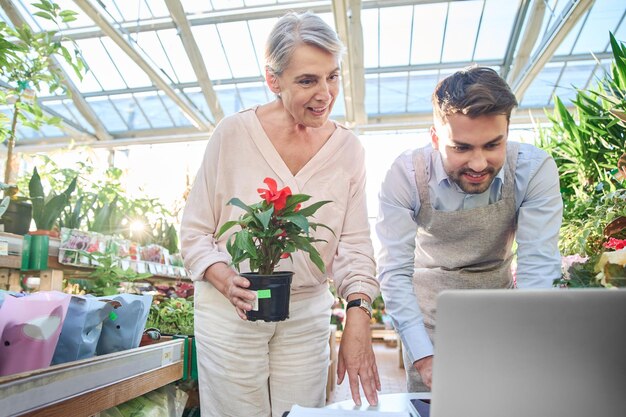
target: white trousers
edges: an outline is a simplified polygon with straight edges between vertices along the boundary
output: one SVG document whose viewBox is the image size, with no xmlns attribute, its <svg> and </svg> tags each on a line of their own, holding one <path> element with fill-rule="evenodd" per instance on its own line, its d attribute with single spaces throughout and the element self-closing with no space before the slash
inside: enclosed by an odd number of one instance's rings
<svg viewBox="0 0 626 417">
<path fill-rule="evenodd" d="M 329 336 L 331 307 L 334 299 L 330 291 L 304 300 L 290 302 L 289 319 L 281 322 L 245 321 L 238 317 L 232 304 L 211 285 L 205 282 L 197 282 L 195 292 L 195 331 L 198 365 L 201 413 L 203 417 L 280 417 L 295 404 L 308 407 L 323 407 L 325 403 L 325 390 L 329 361 Z"/>
</svg>

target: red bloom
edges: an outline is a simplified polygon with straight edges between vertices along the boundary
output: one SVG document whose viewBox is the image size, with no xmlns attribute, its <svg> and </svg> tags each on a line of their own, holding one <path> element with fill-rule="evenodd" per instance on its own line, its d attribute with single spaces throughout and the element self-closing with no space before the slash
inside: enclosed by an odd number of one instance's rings
<svg viewBox="0 0 626 417">
<path fill-rule="evenodd" d="M 611 248 L 615 250 L 619 250 L 625 248 L 626 246 L 626 239 L 619 239 L 613 238 L 611 237 L 608 242 L 606 242 L 602 245 L 606 248 Z"/>
<path fill-rule="evenodd" d="M 294 211 L 294 212 L 298 212 L 300 210 L 301 206 L 301 204 L 299 203 L 295 206 Z"/>
<path fill-rule="evenodd" d="M 279 191 L 277 188 L 277 184 L 275 180 L 271 178 L 267 177 L 263 182 L 267 185 L 269 189 L 265 189 L 259 188 L 257 190 L 262 198 L 268 203 L 274 205 L 275 211 L 279 211 L 285 208 L 287 199 L 292 193 L 289 187 L 285 187 Z"/>
<path fill-rule="evenodd" d="M 289 253 L 285 253 L 281 254 L 281 259 L 285 259 L 289 257 Z"/>
</svg>

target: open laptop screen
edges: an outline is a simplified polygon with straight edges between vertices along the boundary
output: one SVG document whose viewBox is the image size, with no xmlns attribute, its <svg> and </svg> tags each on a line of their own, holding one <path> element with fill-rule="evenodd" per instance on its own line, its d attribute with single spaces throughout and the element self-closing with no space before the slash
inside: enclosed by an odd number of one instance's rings
<svg viewBox="0 0 626 417">
<path fill-rule="evenodd" d="M 435 336 L 431 417 L 474 417 L 585 416 L 626 417 L 626 290 L 588 289 L 546 289 L 542 290 L 453 290 L 442 292 L 438 299 Z"/>
</svg>

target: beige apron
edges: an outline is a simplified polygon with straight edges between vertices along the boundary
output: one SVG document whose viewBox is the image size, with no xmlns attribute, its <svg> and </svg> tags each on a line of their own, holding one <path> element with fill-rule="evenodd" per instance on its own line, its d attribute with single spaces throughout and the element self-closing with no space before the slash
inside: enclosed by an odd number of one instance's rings
<svg viewBox="0 0 626 417">
<path fill-rule="evenodd" d="M 441 291 L 449 289 L 513 288 L 513 280 L 510 267 L 513 255 L 511 250 L 516 228 L 516 213 L 514 176 L 517 162 L 518 143 L 507 143 L 507 161 L 501 199 L 495 203 L 482 207 L 460 211 L 446 212 L 435 210 L 431 204 L 428 183 L 427 167 L 433 150 L 429 148 L 418 149 L 412 155 L 421 207 L 416 220 L 418 226 L 416 238 L 415 265 L 413 280 L 414 290 L 419 302 L 426 328 L 432 340 L 435 326 L 436 298 Z M 428 391 L 412 364 L 407 368 L 407 388 L 409 392 Z M 408 357 L 404 354 L 405 364 L 409 363 Z"/>
</svg>

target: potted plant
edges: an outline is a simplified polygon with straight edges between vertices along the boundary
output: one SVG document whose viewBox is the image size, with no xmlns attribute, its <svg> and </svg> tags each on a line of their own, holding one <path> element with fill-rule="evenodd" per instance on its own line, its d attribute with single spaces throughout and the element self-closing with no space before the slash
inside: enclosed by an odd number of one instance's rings
<svg viewBox="0 0 626 417">
<path fill-rule="evenodd" d="M 5 196 L 0 203 L 0 223 L 2 224 L 4 232 L 22 235 L 28 233 L 32 216 L 32 207 L 30 203 L 26 201 L 28 198 L 18 196 L 18 188 L 17 186 L 0 182 L 0 190 L 2 190 Z"/>
<path fill-rule="evenodd" d="M 240 226 L 239 230 L 229 237 L 226 247 L 232 258 L 232 263 L 239 272 L 241 262 L 248 260 L 251 272 L 240 273 L 251 282 L 249 289 L 257 292 L 256 308 L 246 313 L 249 320 L 280 321 L 288 318 L 290 287 L 293 271 L 274 272 L 281 259 L 291 258 L 291 253 L 300 250 L 307 252 L 311 260 L 321 271 L 325 273 L 325 267 L 317 249 L 311 244 L 322 240 L 316 239 L 309 234 L 310 229 L 316 230 L 317 226 L 329 229 L 323 224 L 310 222 L 307 218 L 311 216 L 321 207 L 331 201 L 320 201 L 302 209 L 301 204 L 309 200 L 309 195 L 292 193 L 288 186 L 278 191 L 276 181 L 271 178 L 265 178 L 264 182 L 269 189 L 257 189 L 263 200 L 251 205 L 247 205 L 237 198 L 233 198 L 227 203 L 241 208 L 246 211 L 238 220 L 228 221 L 218 230 L 217 239 L 234 226 Z"/>
<path fill-rule="evenodd" d="M 58 232 L 53 230 L 65 208 L 69 205 L 70 197 L 76 188 L 77 177 L 73 178 L 66 189 L 58 195 L 52 190 L 49 195 L 45 194 L 39 174 L 35 166 L 29 185 L 30 199 L 32 203 L 33 209 L 32 215 L 36 225 L 37 231 L 30 233 L 35 235 L 46 234 L 54 236 L 58 236 Z"/>
</svg>

